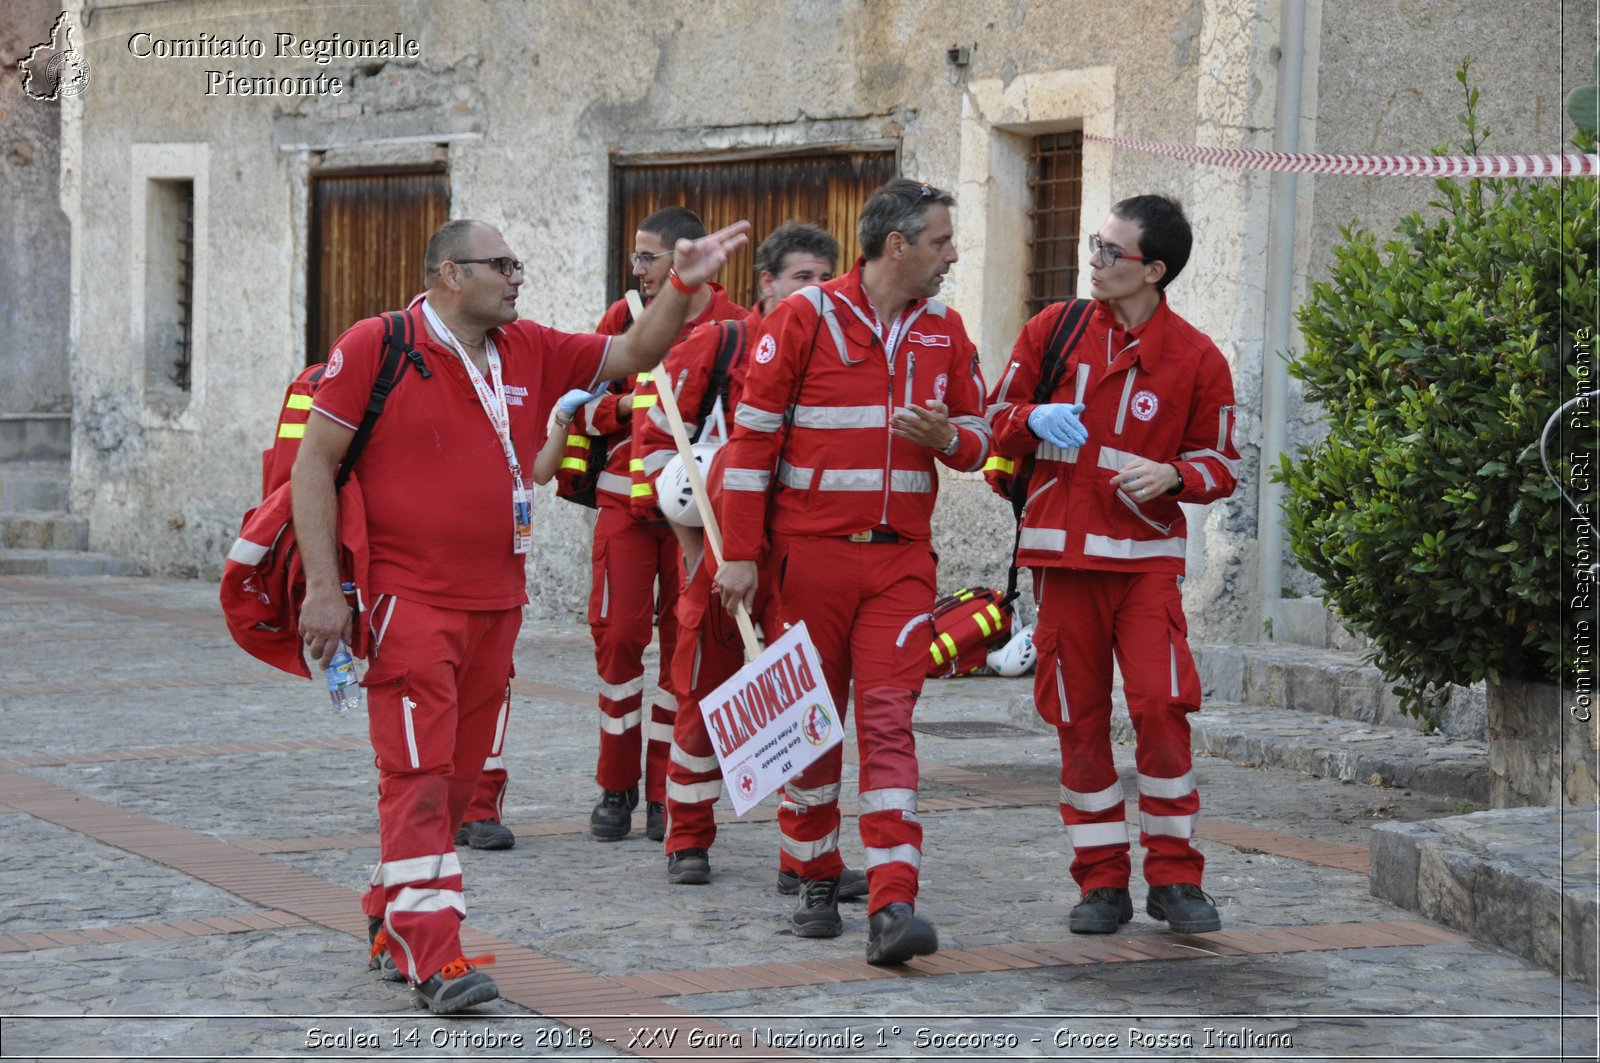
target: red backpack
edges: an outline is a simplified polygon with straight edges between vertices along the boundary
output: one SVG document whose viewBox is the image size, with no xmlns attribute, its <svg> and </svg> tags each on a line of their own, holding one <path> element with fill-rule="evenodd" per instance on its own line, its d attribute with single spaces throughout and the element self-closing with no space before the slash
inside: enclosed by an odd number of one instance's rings
<svg viewBox="0 0 1600 1063">
<path fill-rule="evenodd" d="M 938 600 L 933 611 L 933 634 L 926 677 L 945 678 L 974 674 L 984 668 L 989 651 L 1010 638 L 1014 619 L 1013 607 L 1000 591 L 990 588 L 963 588 Z"/>
<path fill-rule="evenodd" d="M 250 654 L 285 671 L 310 678 L 311 674 L 303 658 L 298 622 L 305 582 L 293 526 L 289 476 L 325 362 L 307 368 L 288 386 L 273 447 L 262 454 L 264 500 L 245 514 L 240 532 L 225 561 L 220 589 L 220 602 L 230 634 Z M 348 585 L 353 612 L 363 611 L 361 593 L 367 582 L 367 546 L 364 501 L 352 471 L 390 394 L 409 362 L 426 378 L 432 375 L 411 343 L 409 318 L 404 313 L 385 313 L 384 357 L 363 420 L 352 438 L 336 479 L 338 498 L 337 536 L 341 581 Z M 366 657 L 365 627 L 358 618 L 352 629 L 352 655 Z"/>
</svg>

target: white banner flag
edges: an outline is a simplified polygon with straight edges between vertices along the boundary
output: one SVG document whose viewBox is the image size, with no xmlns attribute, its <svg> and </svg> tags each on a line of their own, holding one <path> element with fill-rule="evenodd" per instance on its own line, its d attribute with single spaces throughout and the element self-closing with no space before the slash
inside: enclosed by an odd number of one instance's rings
<svg viewBox="0 0 1600 1063">
<path fill-rule="evenodd" d="M 826 684 L 817 652 L 802 623 L 794 625 L 757 657 L 701 701 L 700 707 L 737 815 L 741 815 L 843 740 L 843 725 Z"/>
</svg>

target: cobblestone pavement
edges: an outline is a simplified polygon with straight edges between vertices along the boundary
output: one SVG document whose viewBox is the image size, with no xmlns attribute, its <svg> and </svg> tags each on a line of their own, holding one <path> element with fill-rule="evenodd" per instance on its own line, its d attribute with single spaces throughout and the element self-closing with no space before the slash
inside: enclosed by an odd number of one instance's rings
<svg viewBox="0 0 1600 1063">
<path fill-rule="evenodd" d="M 225 634 L 211 584 L 126 578 L 0 577 L 0 840 L 0 1056 L 10 1059 L 569 1058 L 1538 1060 L 1596 1058 L 1597 1000 L 1586 988 L 1376 900 L 1368 890 L 1367 830 L 1375 821 L 1432 819 L 1471 810 L 1460 802 L 1199 758 L 1208 889 L 1220 902 L 1224 933 L 1178 937 L 1143 913 L 1110 939 L 1068 934 L 1069 849 L 1057 815 L 1057 757 L 1052 737 L 1007 712 L 1028 680 L 931 681 L 918 711 L 926 858 L 919 910 L 939 927 L 941 951 L 897 970 L 864 964 L 865 908 L 846 904 L 843 938 L 805 941 L 788 932 L 790 901 L 775 894 L 776 838 L 771 799 L 742 819 L 725 815 L 708 887 L 669 886 L 659 848 L 641 835 L 604 845 L 587 836 L 596 732 L 588 632 L 547 623 L 526 629 L 519 645 L 506 817 L 519 839 L 512 851 L 463 853 L 468 889 L 467 953 L 494 952 L 502 999 L 456 1019 L 427 1018 L 411 1007 L 409 991 L 368 975 L 358 897 L 375 859 L 374 771 L 361 717 L 331 713 L 321 689 L 249 659 Z M 844 853 L 858 867 L 852 768 L 847 768 Z M 1131 794 L 1132 748 L 1117 747 Z"/>
</svg>

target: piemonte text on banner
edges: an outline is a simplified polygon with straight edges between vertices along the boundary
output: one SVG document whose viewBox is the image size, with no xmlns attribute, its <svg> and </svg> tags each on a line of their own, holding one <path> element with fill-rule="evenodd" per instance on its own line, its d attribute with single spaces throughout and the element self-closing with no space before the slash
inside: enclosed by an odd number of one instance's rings
<svg viewBox="0 0 1600 1063">
<path fill-rule="evenodd" d="M 843 740 L 844 727 L 824 679 L 820 658 L 802 622 L 789 629 L 732 677 L 701 700 L 700 706 L 737 815 L 742 815 L 769 794 Z"/>
</svg>

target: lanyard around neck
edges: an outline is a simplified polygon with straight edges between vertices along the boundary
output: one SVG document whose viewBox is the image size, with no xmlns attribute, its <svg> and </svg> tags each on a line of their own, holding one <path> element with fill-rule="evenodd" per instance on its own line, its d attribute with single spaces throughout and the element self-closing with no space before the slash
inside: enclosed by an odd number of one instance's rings
<svg viewBox="0 0 1600 1063">
<path fill-rule="evenodd" d="M 501 360 L 492 339 L 485 333 L 486 352 L 492 383 L 486 382 L 460 342 L 425 299 L 423 305 L 424 313 L 431 327 L 453 348 L 460 358 L 484 411 L 496 433 L 518 489 L 522 487 L 519 464 L 515 452 L 510 430 L 509 414 L 501 372 Z"/>
</svg>

